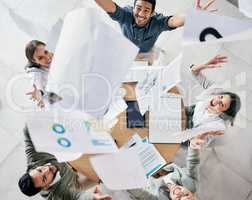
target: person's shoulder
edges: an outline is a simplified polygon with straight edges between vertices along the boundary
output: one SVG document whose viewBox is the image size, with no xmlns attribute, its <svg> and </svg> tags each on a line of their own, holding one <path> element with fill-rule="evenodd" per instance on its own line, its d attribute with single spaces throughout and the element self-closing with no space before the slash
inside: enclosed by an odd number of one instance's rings
<svg viewBox="0 0 252 200">
<path fill-rule="evenodd" d="M 167 16 L 163 15 L 165 14 L 155 12 L 153 16 L 152 17 L 153 20 L 159 21 L 159 20 L 167 18 Z"/>
<path fill-rule="evenodd" d="M 126 15 L 126 16 L 134 18 L 133 17 L 133 7 L 128 5 L 126 6 L 125 6 L 122 8 Z"/>
<path fill-rule="evenodd" d="M 126 12 L 133 13 L 133 7 L 128 5 L 126 6 L 125 6 L 121 9 L 124 9 Z"/>
<path fill-rule="evenodd" d="M 164 14 L 158 13 L 155 12 L 153 16 L 151 17 L 150 24 L 151 27 L 156 27 L 156 26 L 160 27 L 160 25 L 164 24 L 164 23 L 168 18 L 169 17 L 162 15 Z"/>
</svg>

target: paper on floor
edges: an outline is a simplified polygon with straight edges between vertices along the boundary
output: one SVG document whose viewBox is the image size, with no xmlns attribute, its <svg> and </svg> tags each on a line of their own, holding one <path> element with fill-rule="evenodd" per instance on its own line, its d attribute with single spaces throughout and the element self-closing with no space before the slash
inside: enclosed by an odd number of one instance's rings
<svg viewBox="0 0 252 200">
<path fill-rule="evenodd" d="M 112 190 L 121 190 L 141 188 L 145 186 L 147 181 L 144 170 L 138 156 L 134 150 L 128 149 L 123 149 L 118 152 L 113 154 L 102 155 L 91 157 L 90 159 L 95 171 L 100 178 L 103 182 L 106 187 Z"/>
</svg>

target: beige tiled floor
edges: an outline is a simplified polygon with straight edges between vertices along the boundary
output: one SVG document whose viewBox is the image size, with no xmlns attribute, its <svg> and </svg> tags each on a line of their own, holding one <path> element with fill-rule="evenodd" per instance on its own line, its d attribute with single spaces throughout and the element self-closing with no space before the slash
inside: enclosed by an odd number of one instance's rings
<svg viewBox="0 0 252 200">
<path fill-rule="evenodd" d="M 199 193 L 200 200 L 252 200 L 252 145 L 251 147 L 252 136 L 251 132 L 252 128 L 252 117 L 251 110 L 252 98 L 251 59 L 251 44 L 241 42 L 240 44 L 236 43 L 224 45 L 226 47 L 220 51 L 231 54 L 233 49 L 242 49 L 238 56 L 244 57 L 244 61 L 233 61 L 237 64 L 228 67 L 228 73 L 225 71 L 218 77 L 212 74 L 213 78 L 231 79 L 240 71 L 245 71 L 247 75 L 246 83 L 242 87 L 246 93 L 246 99 L 245 110 L 239 119 L 247 124 L 241 128 L 235 128 L 229 131 L 223 138 L 218 141 L 225 145 L 215 147 L 215 149 L 208 149 L 203 152 L 201 158 Z M 12 142 L 11 140 L 15 140 L 16 148 L 11 149 L 4 155 L 0 154 L 0 178 L 1 176 L 0 187 L 1 199 L 8 200 L 42 199 L 38 196 L 31 198 L 27 198 L 19 192 L 17 185 L 17 181 L 19 177 L 25 170 L 25 158 L 21 131 L 25 121 L 23 115 L 10 107 L 6 99 L 6 95 L 1 95 L 0 100 L 0 124 L 2 131 L 0 131 L 0 137 L 4 138 L 4 134 L 8 133 L 13 136 L 9 143 L 0 139 L 0 151 L 6 150 Z M 51 22 L 71 8 L 77 7 L 82 0 L 64 0 L 59 2 L 58 0 L 51 0 L 47 12 L 43 15 L 36 17 L 41 24 L 46 24 L 46 14 Z M 167 60 L 172 60 L 180 51 L 182 47 L 179 43 L 181 36 L 182 29 L 176 31 L 176 37 L 168 33 L 163 35 L 158 44 L 163 44 L 164 49 L 168 52 Z M 23 70 L 23 62 L 18 63 L 14 62 L 15 65 L 9 66 L 0 62 L 0 90 L 2 94 L 5 94 L 6 85 L 9 79 L 14 75 Z M 181 0 L 175 2 L 174 7 L 171 4 L 172 0 L 158 0 L 158 9 L 167 13 L 173 13 L 180 8 L 183 10 L 191 6 L 192 2 Z M 19 13 L 24 14 L 27 18 L 31 14 L 26 10 L 31 10 L 35 2 L 28 0 L 23 1 L 9 0 L 1 0 Z M 232 5 L 223 0 L 217 0 L 217 5 L 219 8 L 219 14 L 241 18 L 243 17 Z M 14 98 L 20 101 L 25 100 L 23 94 L 17 92 Z M 45 8 L 46 2 L 39 1 L 40 9 Z M 122 1 L 118 0 L 119 3 L 128 3 L 132 4 L 133 0 Z M 92 0 L 83 0 L 83 2 L 93 4 Z M 176 161 L 183 163 L 179 156 Z M 26 36 L 21 36 L 25 38 L 30 39 Z M 29 103 L 24 106 L 30 106 Z M 14 48 L 16 44 L 12 44 Z M 57 7 L 57 12 L 54 11 Z"/>
</svg>

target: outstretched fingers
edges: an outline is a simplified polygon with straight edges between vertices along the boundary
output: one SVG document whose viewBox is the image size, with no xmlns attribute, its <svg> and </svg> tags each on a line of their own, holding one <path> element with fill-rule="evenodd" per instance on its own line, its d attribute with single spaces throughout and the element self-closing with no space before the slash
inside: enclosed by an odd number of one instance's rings
<svg viewBox="0 0 252 200">
<path fill-rule="evenodd" d="M 207 10 L 215 1 L 216 0 L 209 0 L 202 8 L 203 10 Z"/>
</svg>

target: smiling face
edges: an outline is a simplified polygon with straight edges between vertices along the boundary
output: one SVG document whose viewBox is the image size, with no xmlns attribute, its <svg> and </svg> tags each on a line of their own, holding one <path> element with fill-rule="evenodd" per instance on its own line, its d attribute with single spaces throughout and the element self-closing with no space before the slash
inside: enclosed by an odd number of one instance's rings
<svg viewBox="0 0 252 200">
<path fill-rule="evenodd" d="M 192 200 L 194 199 L 193 196 L 192 192 L 191 192 L 187 189 L 184 187 L 174 184 L 173 183 L 170 187 L 170 196 L 172 200 Z"/>
<path fill-rule="evenodd" d="M 34 185 L 37 188 L 43 188 L 47 189 L 49 186 L 53 181 L 56 173 L 57 172 L 57 168 L 55 166 L 51 165 L 43 165 L 45 166 L 40 166 L 30 171 L 29 173 L 32 178 Z"/>
<path fill-rule="evenodd" d="M 145 26 L 149 21 L 153 13 L 152 8 L 153 5 L 150 3 L 146 1 L 142 0 L 137 0 L 134 7 L 133 12 L 134 18 L 137 25 L 143 27 L 141 26 Z"/>
<path fill-rule="evenodd" d="M 33 55 L 33 59 L 35 62 L 36 63 L 41 65 L 46 68 L 49 68 L 52 61 L 53 55 L 53 53 L 49 52 L 46 48 L 46 46 L 41 44 L 37 46 L 35 51 Z"/>
<path fill-rule="evenodd" d="M 222 113 L 229 109 L 231 103 L 231 99 L 229 95 L 217 95 L 213 97 L 210 101 L 208 105 L 208 108 L 216 113 Z"/>
</svg>

